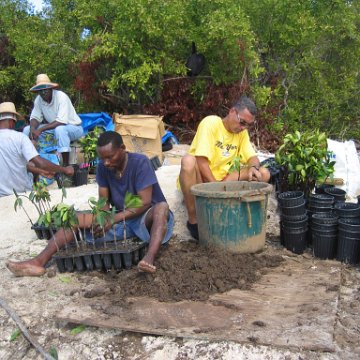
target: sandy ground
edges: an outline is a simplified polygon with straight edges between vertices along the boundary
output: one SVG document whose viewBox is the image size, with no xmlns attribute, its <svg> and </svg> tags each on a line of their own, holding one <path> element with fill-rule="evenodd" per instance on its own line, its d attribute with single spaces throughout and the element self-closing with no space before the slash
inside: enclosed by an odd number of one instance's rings
<svg viewBox="0 0 360 360">
<path fill-rule="evenodd" d="M 48 352 L 53 346 L 57 351 L 59 359 L 167 359 L 282 359 L 290 360 L 309 359 L 360 359 L 360 351 L 358 342 L 359 334 L 359 302 L 360 298 L 359 283 L 360 276 L 357 268 L 344 266 L 343 271 L 343 285 L 339 291 L 338 318 L 336 337 L 338 349 L 335 353 L 321 353 L 264 346 L 253 344 L 241 344 L 230 342 L 212 342 L 149 336 L 106 329 L 87 327 L 79 334 L 75 334 L 71 331 L 76 325 L 56 322 L 55 316 L 58 311 L 81 295 L 79 289 L 83 292 L 100 285 L 101 279 L 93 276 L 90 281 L 83 281 L 87 277 L 80 273 L 68 273 L 55 275 L 53 271 L 40 278 L 16 278 L 4 267 L 7 259 L 19 260 L 34 256 L 46 245 L 46 241 L 37 239 L 24 212 L 20 210 L 14 211 L 14 196 L 0 198 L 0 227 L 1 231 L 0 252 L 0 295 L 24 322 L 33 336 Z M 185 225 L 186 217 L 180 194 L 174 186 L 179 169 L 177 165 L 161 167 L 156 173 L 168 202 L 176 217 L 173 241 L 189 241 L 189 235 Z M 10 341 L 11 334 L 16 330 L 16 326 L 4 310 L 0 307 L 0 359 L 38 359 L 42 358 L 21 334 L 15 341 Z M 278 216 L 276 212 L 276 202 L 272 196 L 269 202 L 267 226 L 267 242 L 265 251 L 282 255 L 287 254 L 279 245 Z M 80 187 L 67 189 L 68 194 L 65 203 L 75 204 L 78 209 L 88 209 L 87 201 L 90 196 L 97 196 L 97 184 L 90 184 Z M 61 192 L 54 188 L 51 192 L 53 204 L 61 200 Z M 36 218 L 35 209 L 24 201 L 27 210 L 32 219 Z M 312 329 L 315 337 L 317 329 Z M 54 265 L 49 269 L 55 269 Z"/>
</svg>

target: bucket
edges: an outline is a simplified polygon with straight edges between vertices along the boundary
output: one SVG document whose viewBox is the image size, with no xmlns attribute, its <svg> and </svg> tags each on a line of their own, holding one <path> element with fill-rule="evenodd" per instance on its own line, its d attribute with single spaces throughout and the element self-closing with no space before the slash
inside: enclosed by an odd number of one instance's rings
<svg viewBox="0 0 360 360">
<path fill-rule="evenodd" d="M 192 186 L 191 191 L 195 198 L 196 211 L 198 223 L 199 237 L 200 244 L 207 246 L 217 246 L 232 252 L 243 253 L 253 253 L 263 248 L 265 244 L 267 203 L 269 193 L 273 190 L 271 184 L 260 182 L 235 181 L 231 182 L 212 182 L 199 184 Z"/>
</svg>

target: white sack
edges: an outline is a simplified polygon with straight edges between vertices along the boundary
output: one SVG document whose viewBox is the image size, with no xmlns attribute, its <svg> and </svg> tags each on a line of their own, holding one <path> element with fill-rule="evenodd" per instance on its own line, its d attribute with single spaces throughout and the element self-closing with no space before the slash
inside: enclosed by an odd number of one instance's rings
<svg viewBox="0 0 360 360">
<path fill-rule="evenodd" d="M 338 142 L 327 138 L 328 150 L 333 152 L 333 157 L 336 162 L 335 167 L 334 177 L 343 179 L 344 185 L 340 186 L 336 186 L 346 191 L 348 197 L 353 198 L 360 194 L 360 164 L 355 145 L 353 141 Z"/>
</svg>

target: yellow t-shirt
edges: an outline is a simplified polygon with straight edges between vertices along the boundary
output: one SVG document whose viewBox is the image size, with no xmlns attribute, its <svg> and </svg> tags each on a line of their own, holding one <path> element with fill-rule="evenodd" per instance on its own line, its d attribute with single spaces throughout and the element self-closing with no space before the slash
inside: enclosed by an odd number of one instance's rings
<svg viewBox="0 0 360 360">
<path fill-rule="evenodd" d="M 248 131 L 244 130 L 237 134 L 229 132 L 225 129 L 222 119 L 217 116 L 207 116 L 200 122 L 195 136 L 190 147 L 189 154 L 196 156 L 202 156 L 207 158 L 209 162 L 209 167 L 217 181 L 221 181 L 228 173 L 230 166 L 228 163 L 232 161 L 236 156 L 241 156 L 241 163 L 246 164 L 251 157 L 256 156 L 256 152 L 251 144 Z"/>
</svg>

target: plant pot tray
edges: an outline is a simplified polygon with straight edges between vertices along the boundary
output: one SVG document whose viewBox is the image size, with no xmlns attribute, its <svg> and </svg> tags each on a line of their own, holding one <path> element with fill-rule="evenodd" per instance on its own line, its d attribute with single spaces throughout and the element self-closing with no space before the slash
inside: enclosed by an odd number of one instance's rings
<svg viewBox="0 0 360 360">
<path fill-rule="evenodd" d="M 37 236 L 38 239 L 44 239 L 48 240 L 50 239 L 52 235 L 49 227 L 43 226 L 36 223 L 31 226 L 31 227 L 35 232 Z M 56 229 L 54 228 L 52 230 L 54 234 L 56 231 Z"/>
<path fill-rule="evenodd" d="M 110 242 L 106 243 L 106 248 L 102 245 L 100 249 L 98 245 L 94 248 L 92 244 L 81 245 L 79 249 L 73 246 L 61 250 L 54 256 L 59 272 L 88 271 L 98 270 L 101 271 L 109 271 L 113 269 L 119 271 L 123 269 L 128 269 L 137 264 L 144 255 L 148 244 L 136 238 L 132 238 L 125 241 L 118 241 L 116 246 L 114 242 Z"/>
</svg>

